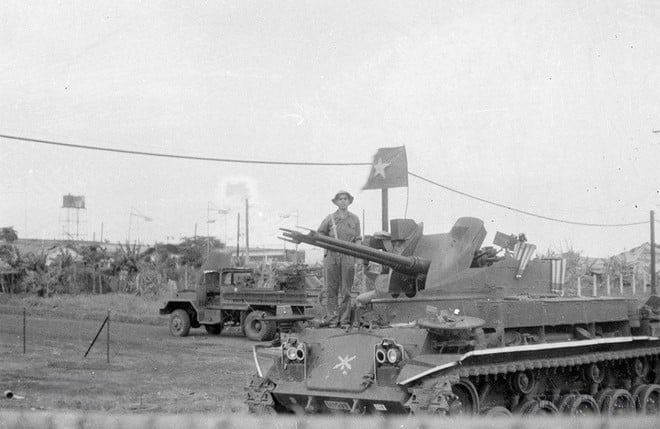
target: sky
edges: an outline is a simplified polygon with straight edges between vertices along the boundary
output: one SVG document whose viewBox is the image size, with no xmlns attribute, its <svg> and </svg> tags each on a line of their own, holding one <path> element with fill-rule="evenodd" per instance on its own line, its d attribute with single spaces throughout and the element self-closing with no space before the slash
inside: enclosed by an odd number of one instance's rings
<svg viewBox="0 0 660 429">
<path fill-rule="evenodd" d="M 589 256 L 607 257 L 649 241 L 649 224 L 621 227 L 592 227 L 552 221 L 494 205 L 483 200 L 546 217 L 588 224 L 623 224 L 649 221 L 651 210 L 660 211 L 660 131 L 660 79 L 660 4 L 653 1 L 230 1 L 0 1 L 0 134 L 79 145 L 186 156 L 261 161 L 363 164 L 346 166 L 268 165 L 161 158 L 88 150 L 0 138 L 0 226 L 14 226 L 20 238 L 62 238 L 65 233 L 83 238 L 146 243 L 179 241 L 183 237 L 209 234 L 235 246 L 240 213 L 241 245 L 245 244 L 245 199 L 249 202 L 250 246 L 292 247 L 277 239 L 278 228 L 299 225 L 314 229 L 334 207 L 330 199 L 342 188 L 356 196 L 349 209 L 363 219 L 367 234 L 381 229 L 381 192 L 363 189 L 377 148 L 406 146 L 409 172 L 481 200 L 470 198 L 411 175 L 408 188 L 389 189 L 389 218 L 408 217 L 424 223 L 425 233 L 447 232 L 459 216 L 483 218 L 489 245 L 495 232 L 522 233 L 543 253 L 575 250 Z M 65 194 L 84 195 L 87 209 L 78 211 L 61 208 Z"/>
</svg>

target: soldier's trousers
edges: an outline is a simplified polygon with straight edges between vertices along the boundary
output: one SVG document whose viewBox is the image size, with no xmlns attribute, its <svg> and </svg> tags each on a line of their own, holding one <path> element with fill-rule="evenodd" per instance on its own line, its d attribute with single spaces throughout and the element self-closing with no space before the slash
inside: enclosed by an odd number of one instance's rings
<svg viewBox="0 0 660 429">
<path fill-rule="evenodd" d="M 327 311 L 329 316 L 333 316 L 338 313 L 340 324 L 345 325 L 351 323 L 351 291 L 354 279 L 355 267 L 355 258 L 351 256 L 341 254 L 334 252 L 328 252 L 324 260 L 324 264 L 326 276 L 327 304 Z"/>
</svg>

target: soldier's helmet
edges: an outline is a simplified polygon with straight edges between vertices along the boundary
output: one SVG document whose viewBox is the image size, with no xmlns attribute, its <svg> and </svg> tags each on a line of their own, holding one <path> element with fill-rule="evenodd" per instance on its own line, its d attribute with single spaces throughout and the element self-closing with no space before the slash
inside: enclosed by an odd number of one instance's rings
<svg viewBox="0 0 660 429">
<path fill-rule="evenodd" d="M 354 197 L 347 191 L 343 190 L 339 190 L 331 201 L 335 204 L 337 204 L 337 201 L 340 196 L 345 195 L 347 196 L 349 200 L 349 204 L 352 204 Z"/>
</svg>

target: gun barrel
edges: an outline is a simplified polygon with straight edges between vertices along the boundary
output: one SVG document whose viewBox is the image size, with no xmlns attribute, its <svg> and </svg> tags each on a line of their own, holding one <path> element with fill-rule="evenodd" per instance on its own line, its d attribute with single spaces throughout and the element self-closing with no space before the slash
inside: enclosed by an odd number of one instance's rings
<svg viewBox="0 0 660 429">
<path fill-rule="evenodd" d="M 352 243 L 336 239 L 311 231 L 307 234 L 303 234 L 297 231 L 281 228 L 284 236 L 282 239 L 291 240 L 295 242 L 308 244 L 329 250 L 375 262 L 392 268 L 396 271 L 409 274 L 422 274 L 428 271 L 430 264 L 430 260 L 414 256 L 404 256 L 386 252 L 366 246 Z"/>
</svg>

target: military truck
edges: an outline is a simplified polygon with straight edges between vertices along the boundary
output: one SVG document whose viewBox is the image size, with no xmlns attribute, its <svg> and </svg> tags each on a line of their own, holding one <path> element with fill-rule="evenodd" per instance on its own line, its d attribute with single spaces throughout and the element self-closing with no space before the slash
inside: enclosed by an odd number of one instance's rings
<svg viewBox="0 0 660 429">
<path fill-rule="evenodd" d="M 192 328 L 204 327 L 209 334 L 219 335 L 226 326 L 240 326 L 243 333 L 250 339 L 256 341 L 269 341 L 275 338 L 278 328 L 309 320 L 313 317 L 305 315 L 305 310 L 313 306 L 305 288 L 304 274 L 270 282 L 265 282 L 255 269 L 250 267 L 233 267 L 231 261 L 231 253 L 225 250 L 212 252 L 202 267 L 202 273 L 194 289 L 178 290 L 159 312 L 162 315 L 170 315 L 169 329 L 172 335 L 182 337 L 187 336 Z"/>
</svg>

